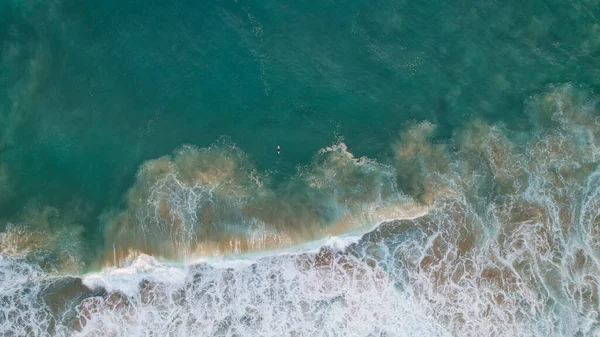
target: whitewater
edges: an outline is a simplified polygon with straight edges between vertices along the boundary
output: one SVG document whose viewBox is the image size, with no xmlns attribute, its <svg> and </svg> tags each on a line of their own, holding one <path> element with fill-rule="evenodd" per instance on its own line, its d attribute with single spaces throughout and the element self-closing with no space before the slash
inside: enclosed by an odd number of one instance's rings
<svg viewBox="0 0 600 337">
<path fill-rule="evenodd" d="M 288 218 L 256 212 L 266 199 L 291 203 L 296 199 L 256 183 L 257 174 L 230 145 L 206 149 L 186 148 L 171 156 L 143 164 L 124 208 L 106 213 L 106 251 L 97 270 L 77 273 L 79 244 L 62 238 L 74 234 L 68 231 L 53 237 L 42 228 L 15 222 L 3 235 L 0 259 L 0 330 L 4 336 L 468 336 L 600 336 L 599 298 L 600 252 L 600 125 L 597 95 L 584 87 L 561 83 L 528 100 L 526 113 L 539 128 L 527 138 L 517 137 L 501 125 L 492 125 L 476 120 L 455 136 L 452 146 L 431 141 L 435 125 L 421 122 L 408 127 L 395 145 L 395 163 L 383 165 L 368 159 L 355 159 L 344 145 L 331 146 L 317 154 L 313 165 L 300 171 L 297 178 L 312 196 L 333 196 L 320 202 L 331 205 L 335 215 L 291 207 Z M 236 243 L 220 241 L 231 229 L 232 218 L 286 240 L 272 240 L 253 231 L 237 232 Z M 125 224 L 138 233 L 155 233 L 151 240 L 119 231 Z M 320 226 L 294 227 L 302 222 L 314 222 Z M 216 236 L 202 236 L 208 224 Z M 229 170 L 212 169 L 215 162 Z M 38 237 L 46 237 L 57 249 Z"/>
</svg>

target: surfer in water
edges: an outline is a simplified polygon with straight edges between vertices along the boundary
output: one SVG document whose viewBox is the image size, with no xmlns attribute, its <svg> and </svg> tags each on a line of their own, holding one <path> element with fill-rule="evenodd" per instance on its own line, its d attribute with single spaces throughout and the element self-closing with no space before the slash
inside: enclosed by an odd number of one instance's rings
<svg viewBox="0 0 600 337">
<path fill-rule="evenodd" d="M 280 146 L 277 146 L 277 153 L 280 154 L 281 148 L 280 150 Z"/>
</svg>

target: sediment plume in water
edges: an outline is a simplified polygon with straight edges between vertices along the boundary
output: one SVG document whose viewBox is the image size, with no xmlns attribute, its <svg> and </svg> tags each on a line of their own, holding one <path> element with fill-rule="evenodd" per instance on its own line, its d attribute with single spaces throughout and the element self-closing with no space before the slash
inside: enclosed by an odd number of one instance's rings
<svg viewBox="0 0 600 337">
<path fill-rule="evenodd" d="M 269 183 L 268 175 L 259 173 L 240 149 L 223 138 L 211 147 L 202 149 L 186 145 L 173 155 L 146 162 L 139 171 L 136 182 L 127 195 L 127 209 L 107 215 L 107 260 L 120 259 L 132 250 L 170 258 L 199 257 L 288 247 L 295 244 L 372 227 L 383 221 L 420 216 L 427 209 L 397 189 L 395 169 L 366 158 L 354 158 L 344 143 L 325 148 L 316 155 L 311 165 L 300 168 L 298 174 L 289 180 L 274 187 Z"/>
<path fill-rule="evenodd" d="M 370 160 L 352 158 L 341 144 L 318 153 L 313 165 L 302 169 L 290 185 L 274 188 L 243 159 L 243 154 L 231 146 L 225 150 L 185 148 L 173 156 L 144 164 L 128 197 L 127 208 L 108 216 L 107 239 L 141 251 L 161 248 L 166 256 L 180 252 L 169 245 L 168 238 L 182 238 L 186 254 L 206 238 L 199 235 L 208 222 L 218 232 L 242 233 L 256 225 L 272 233 L 294 233 L 291 224 L 302 224 L 302 218 L 279 217 L 294 214 L 307 217 L 306 228 L 331 229 L 347 215 L 352 226 L 389 217 L 368 212 L 370 206 L 426 205 L 427 211 L 415 218 L 385 222 L 342 250 L 325 246 L 317 252 L 292 252 L 236 261 L 213 259 L 173 265 L 141 253 L 120 267 L 112 266 L 80 278 L 59 278 L 20 254 L 0 254 L 0 329 L 10 335 L 49 335 L 72 336 L 189 335 L 274 336 L 288 335 L 433 336 L 597 336 L 600 332 L 600 167 L 600 113 L 597 97 L 585 89 L 567 84 L 548 87 L 547 92 L 531 98 L 525 110 L 536 130 L 528 135 L 514 134 L 502 126 L 473 120 L 446 145 L 432 142 L 433 125 L 427 123 L 411 125 L 398 139 L 394 164 L 382 165 Z M 157 231 L 151 242 L 121 235 L 117 223 L 140 236 Z M 280 201 L 279 207 L 261 214 L 262 203 Z M 224 171 L 211 170 L 210 162 L 220 161 Z M 228 227 L 232 220 L 241 220 L 244 227 Z M 292 190 L 298 186 L 303 187 L 294 200 Z M 184 222 L 195 217 L 212 221 Z M 161 199 L 170 196 L 161 213 Z"/>
<path fill-rule="evenodd" d="M 47 205 L 41 205 L 37 200 L 32 200 L 24 206 L 22 211 L 13 219 L 5 225 L 5 230 L 0 236 L 0 256 L 21 258 L 36 264 L 47 271 L 66 273 L 77 273 L 84 271 L 84 241 L 82 237 L 83 227 L 79 224 L 87 217 L 88 205 L 78 200 L 72 200 L 63 210 Z"/>
<path fill-rule="evenodd" d="M 455 335 L 594 335 L 599 333 L 598 315 L 600 302 L 598 294 L 600 206 L 600 184 L 598 167 L 600 136 L 597 99 L 586 92 L 570 85 L 550 87 L 549 93 L 531 98 L 526 112 L 541 125 L 537 133 L 524 143 L 518 144 L 508 139 L 506 130 L 480 122 L 473 122 L 456 138 L 457 151 L 449 173 L 442 179 L 450 193 L 441 195 L 433 202 L 429 214 L 408 225 L 419 229 L 419 234 L 395 247 L 392 259 L 399 267 L 415 295 L 432 316 Z"/>
</svg>

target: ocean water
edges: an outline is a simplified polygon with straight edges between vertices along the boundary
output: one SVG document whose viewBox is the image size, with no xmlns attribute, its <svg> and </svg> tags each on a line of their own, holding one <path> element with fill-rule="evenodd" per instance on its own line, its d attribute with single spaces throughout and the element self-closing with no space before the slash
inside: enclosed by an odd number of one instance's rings
<svg viewBox="0 0 600 337">
<path fill-rule="evenodd" d="M 463 2 L 373 1 L 171 1 L 5 0 L 0 5 L 0 336 L 600 336 L 600 93 L 600 1 Z"/>
</svg>

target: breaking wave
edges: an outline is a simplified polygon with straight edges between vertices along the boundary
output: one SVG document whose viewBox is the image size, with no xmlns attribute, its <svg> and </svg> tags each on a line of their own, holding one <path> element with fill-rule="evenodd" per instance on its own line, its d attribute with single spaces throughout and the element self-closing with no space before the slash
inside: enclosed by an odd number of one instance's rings
<svg viewBox="0 0 600 337">
<path fill-rule="evenodd" d="M 273 184 L 266 173 L 259 173 L 240 150 L 224 139 L 207 150 L 186 146 L 171 156 L 144 163 L 122 209 L 106 212 L 106 255 L 100 258 L 109 265 L 98 272 L 72 277 L 45 268 L 31 253 L 37 249 L 20 240 L 27 232 L 27 218 L 18 222 L 4 235 L 0 265 L 0 330 L 6 335 L 145 336 L 215 335 L 220 336 L 558 336 L 600 336 L 599 312 L 600 238 L 600 116 L 597 98 L 588 90 L 567 84 L 548 87 L 547 92 L 531 98 L 525 110 L 536 130 L 528 135 L 516 134 L 501 126 L 473 120 L 447 144 L 432 142 L 435 126 L 429 123 L 413 124 L 399 136 L 393 161 L 385 165 L 366 158 L 354 158 L 343 143 L 324 149 L 288 183 Z M 277 248 L 285 250 L 256 257 L 239 254 Z M 353 232 L 360 240 L 329 239 L 340 236 Z M 300 248 L 300 244 L 315 240 L 320 247 Z"/>
<path fill-rule="evenodd" d="M 191 146 L 185 146 L 173 155 L 146 162 L 138 172 L 136 183 L 127 194 L 127 209 L 107 215 L 107 240 L 110 254 L 112 246 L 118 260 L 139 252 L 175 259 L 209 256 L 283 248 L 304 242 L 364 229 L 370 229 L 379 223 L 400 218 L 413 218 L 426 212 L 426 207 L 418 204 L 397 188 L 395 168 L 364 158 L 354 158 L 344 143 L 325 148 L 316 155 L 311 165 L 299 169 L 297 174 L 288 181 L 277 185 L 270 183 L 268 174 L 261 174 L 253 167 L 245 154 L 225 138 L 211 147 L 201 149 Z"/>
</svg>

